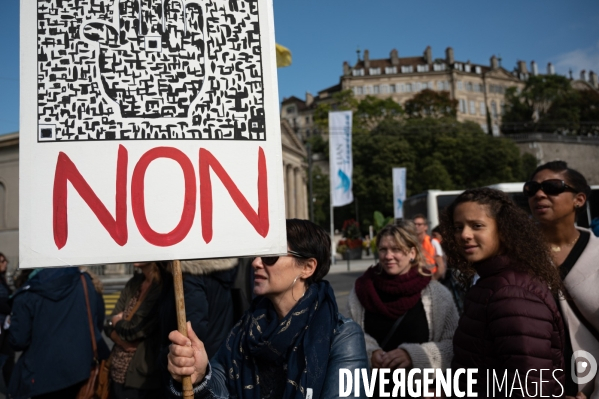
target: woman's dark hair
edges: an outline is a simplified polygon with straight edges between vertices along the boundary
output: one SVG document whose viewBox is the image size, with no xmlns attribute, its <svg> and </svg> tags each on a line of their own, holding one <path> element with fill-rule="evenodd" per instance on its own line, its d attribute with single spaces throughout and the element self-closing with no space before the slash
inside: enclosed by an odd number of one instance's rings
<svg viewBox="0 0 599 399">
<path fill-rule="evenodd" d="M 513 268 L 535 276 L 547 284 L 553 293 L 557 294 L 562 287 L 561 279 L 556 268 L 552 262 L 550 252 L 538 225 L 502 191 L 488 188 L 479 188 L 467 190 L 457 197 L 453 202 L 442 214 L 440 225 L 443 239 L 442 246 L 445 252 L 450 267 L 459 270 L 457 277 L 464 287 L 469 287 L 476 272 L 472 264 L 461 255 L 459 243 L 456 238 L 454 223 L 454 213 L 457 206 L 462 203 L 471 202 L 486 206 L 489 217 L 495 219 L 499 236 L 501 253 L 511 259 Z"/>
<path fill-rule="evenodd" d="M 537 173 L 543 170 L 549 170 L 556 173 L 563 173 L 565 182 L 577 193 L 583 193 L 586 197 L 586 201 L 589 201 L 591 194 L 591 189 L 587 182 L 586 178 L 581 173 L 574 169 L 568 167 L 567 163 L 563 161 L 551 161 L 537 167 L 535 171 L 531 175 L 529 180 L 533 180 Z M 585 207 L 581 206 L 578 210 L 578 212 L 582 213 L 586 212 Z"/>
<path fill-rule="evenodd" d="M 306 285 L 321 281 L 329 272 L 331 259 L 331 240 L 329 234 L 321 227 L 307 220 L 293 219 L 286 219 L 287 241 L 290 249 L 310 257 L 316 259 L 317 263 L 315 272 L 305 281 Z M 301 264 L 303 259 L 295 258 Z"/>
</svg>

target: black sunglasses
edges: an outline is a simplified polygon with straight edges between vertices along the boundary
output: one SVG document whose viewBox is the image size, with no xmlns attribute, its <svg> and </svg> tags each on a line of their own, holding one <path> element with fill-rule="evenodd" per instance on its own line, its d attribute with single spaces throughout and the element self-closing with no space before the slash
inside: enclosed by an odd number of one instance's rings
<svg viewBox="0 0 599 399">
<path fill-rule="evenodd" d="M 262 263 L 266 266 L 271 266 L 275 264 L 278 260 L 280 256 L 261 256 Z M 289 250 L 286 256 L 290 256 L 302 259 L 307 259 L 315 257 L 310 255 L 300 253 L 295 251 Z"/>
<path fill-rule="evenodd" d="M 568 190 L 575 192 L 575 190 L 570 186 L 566 184 L 563 180 L 555 179 L 550 179 L 544 181 L 540 183 L 535 181 L 530 181 L 525 183 L 523 188 L 523 192 L 526 196 L 531 197 L 535 195 L 540 189 L 547 195 L 555 196 L 560 194 Z"/>
</svg>

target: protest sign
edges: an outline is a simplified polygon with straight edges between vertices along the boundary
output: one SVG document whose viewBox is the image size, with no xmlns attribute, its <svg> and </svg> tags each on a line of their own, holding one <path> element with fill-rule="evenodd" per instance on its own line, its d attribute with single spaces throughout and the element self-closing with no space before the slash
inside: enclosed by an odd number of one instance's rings
<svg viewBox="0 0 599 399">
<path fill-rule="evenodd" d="M 20 238 L 20 267 L 34 267 L 286 253 L 284 196 L 272 2 L 268 0 L 241 1 L 231 0 L 186 1 L 176 0 L 22 0 L 21 9 Z"/>
</svg>

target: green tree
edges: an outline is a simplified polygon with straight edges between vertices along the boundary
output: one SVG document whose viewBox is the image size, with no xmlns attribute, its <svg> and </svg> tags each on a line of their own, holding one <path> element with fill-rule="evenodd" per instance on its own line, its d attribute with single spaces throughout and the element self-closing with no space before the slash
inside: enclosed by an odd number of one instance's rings
<svg viewBox="0 0 599 399">
<path fill-rule="evenodd" d="M 412 99 L 405 102 L 405 112 L 408 118 L 420 118 L 431 117 L 435 118 L 452 117 L 457 117 L 457 111 L 458 101 L 450 98 L 449 92 L 445 91 L 438 92 L 429 89 L 425 89 L 416 94 Z"/>
<path fill-rule="evenodd" d="M 314 120 L 317 125 L 323 131 L 328 132 L 328 113 L 332 111 L 353 110 L 352 129 L 355 132 L 367 132 L 373 129 L 384 120 L 401 120 L 403 113 L 403 108 L 391 98 L 382 99 L 374 96 L 367 96 L 361 101 L 356 100 L 351 90 L 346 90 L 333 94 L 331 102 L 318 104 L 314 114 Z"/>
<path fill-rule="evenodd" d="M 502 130 L 505 134 L 528 132 L 546 132 L 551 133 L 595 135 L 599 134 L 599 93 L 595 90 L 576 90 L 572 88 L 570 80 L 565 77 L 557 75 L 545 75 L 541 76 L 531 76 L 528 80 L 524 89 L 519 94 L 516 88 L 510 88 L 506 93 L 506 112 L 502 119 Z"/>
<path fill-rule="evenodd" d="M 314 223 L 318 224 L 328 231 L 330 224 L 330 184 L 328 175 L 323 173 L 319 166 L 314 166 L 312 173 L 313 200 L 314 212 Z"/>
<path fill-rule="evenodd" d="M 359 221 L 364 235 L 375 211 L 388 215 L 393 215 L 392 167 L 407 167 L 407 196 L 413 195 L 430 189 L 450 190 L 484 186 L 502 182 L 524 181 L 536 166 L 536 159 L 528 154 L 521 156 L 518 148 L 510 139 L 493 137 L 484 133 L 478 124 L 471 122 L 459 122 L 453 117 L 429 117 L 401 118 L 396 114 L 388 114 L 373 109 L 374 102 L 369 100 L 360 108 L 369 115 L 370 121 L 379 120 L 375 128 L 354 130 L 352 137 L 354 172 L 353 177 L 353 193 L 359 207 L 354 203 L 335 209 L 335 227 L 340 228 L 345 220 L 353 218 Z M 329 221 L 329 178 L 315 167 L 314 177 L 315 209 L 315 221 L 328 229 Z"/>
</svg>

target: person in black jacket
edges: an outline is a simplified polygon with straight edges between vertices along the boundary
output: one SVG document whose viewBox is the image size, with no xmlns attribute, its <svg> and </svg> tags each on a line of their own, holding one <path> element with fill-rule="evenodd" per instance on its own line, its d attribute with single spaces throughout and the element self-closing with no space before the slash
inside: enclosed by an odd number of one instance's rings
<svg viewBox="0 0 599 399">
<path fill-rule="evenodd" d="M 36 269 L 25 283 L 13 296 L 11 322 L 9 333 L 9 342 L 15 350 L 23 352 L 16 364 L 9 385 L 9 396 L 14 399 L 39 398 L 56 398 L 65 399 L 74 398 L 82 384 L 88 379 L 93 362 L 93 352 L 83 284 L 81 278 L 82 273 L 77 267 Z M 107 359 L 109 352 L 101 334 L 105 310 L 101 294 L 96 291 L 88 273 L 83 273 L 89 295 L 90 306 L 94 323 L 99 360 Z"/>
<path fill-rule="evenodd" d="M 232 291 L 236 279 L 238 262 L 237 258 L 189 260 L 181 262 L 185 301 L 186 319 L 191 322 L 194 330 L 203 341 L 207 352 L 212 357 L 217 351 L 236 321 L 235 307 Z M 170 281 L 165 284 L 160 310 L 161 330 L 161 354 L 160 359 L 164 373 L 165 385 L 167 387 L 170 376 L 166 368 L 168 351 L 171 343 L 168 337 L 170 332 L 177 329 L 176 307 L 173 283 Z"/>
<path fill-rule="evenodd" d="M 10 346 L 7 338 L 7 332 L 6 330 L 10 323 L 10 318 L 11 308 L 9 304 L 9 299 L 12 292 L 6 280 L 6 273 L 8 264 L 8 260 L 3 253 L 0 253 L 0 367 L 2 370 L 2 375 L 4 379 L 5 385 L 8 385 L 14 366 L 15 353 Z"/>
</svg>

